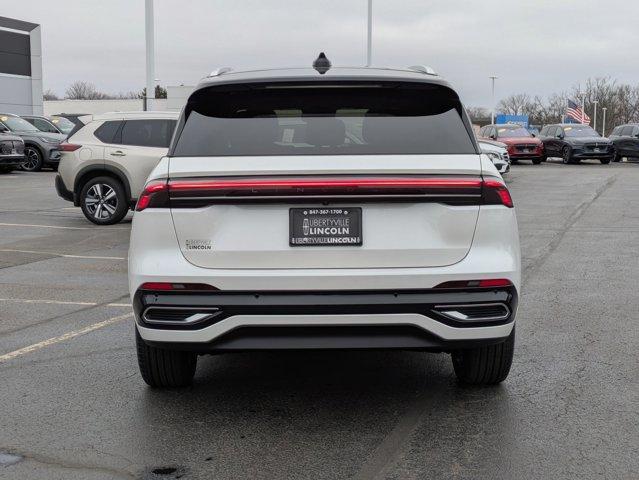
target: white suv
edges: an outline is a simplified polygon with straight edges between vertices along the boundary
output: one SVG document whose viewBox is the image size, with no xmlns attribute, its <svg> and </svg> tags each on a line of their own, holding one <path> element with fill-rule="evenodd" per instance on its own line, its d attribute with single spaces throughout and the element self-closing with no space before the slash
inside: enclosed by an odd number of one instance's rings
<svg viewBox="0 0 639 480">
<path fill-rule="evenodd" d="M 83 126 L 72 131 L 68 139 L 59 146 L 62 154 L 55 183 L 58 195 L 80 207 L 88 220 L 98 225 L 108 225 L 120 222 L 135 204 L 148 176 L 166 153 L 177 122 L 179 112 L 117 112 L 100 115 L 80 117 Z"/>
<path fill-rule="evenodd" d="M 153 171 L 135 210 L 129 256 L 129 280 L 135 315 L 138 358 L 143 379 L 153 387 L 174 387 L 191 383 L 199 354 L 272 349 L 406 349 L 451 353 L 456 374 L 463 383 L 484 385 L 502 382 L 509 373 L 514 349 L 514 326 L 520 283 L 520 253 L 516 218 L 510 194 L 490 159 L 479 151 L 469 120 L 456 92 L 443 79 L 426 71 L 361 68 L 306 69 L 222 73 L 203 80 L 188 99 L 166 158 Z"/>
</svg>

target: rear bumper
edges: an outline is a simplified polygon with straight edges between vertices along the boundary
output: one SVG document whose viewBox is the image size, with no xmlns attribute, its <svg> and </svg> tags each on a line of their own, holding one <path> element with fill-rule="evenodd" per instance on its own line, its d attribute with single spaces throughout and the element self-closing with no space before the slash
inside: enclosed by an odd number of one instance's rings
<svg viewBox="0 0 639 480">
<path fill-rule="evenodd" d="M 58 174 L 55 178 L 55 185 L 56 191 L 59 196 L 65 200 L 72 202 L 74 201 L 74 197 L 73 192 L 69 191 L 64 184 L 62 177 Z"/>
<path fill-rule="evenodd" d="M 167 348 L 191 350 L 203 353 L 244 350 L 283 349 L 416 349 L 435 351 L 445 351 L 497 343 L 509 336 L 513 329 L 518 301 L 516 288 L 501 289 L 437 290 L 337 292 L 232 292 L 182 293 L 147 291 L 137 291 L 133 302 L 138 331 L 146 343 Z M 209 312 L 210 317 L 193 324 L 176 324 L 175 320 L 163 324 L 153 312 Z M 503 314 L 496 316 L 485 315 L 476 319 L 451 314 L 468 307 L 493 308 L 498 305 Z"/>
</svg>

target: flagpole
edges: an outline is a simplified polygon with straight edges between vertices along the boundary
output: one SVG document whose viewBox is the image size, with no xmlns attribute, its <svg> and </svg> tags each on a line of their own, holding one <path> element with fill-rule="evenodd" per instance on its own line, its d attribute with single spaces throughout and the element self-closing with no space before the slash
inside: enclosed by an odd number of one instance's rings
<svg viewBox="0 0 639 480">
<path fill-rule="evenodd" d="M 582 125 L 586 124 L 585 123 L 585 92 L 582 96 Z"/>
</svg>

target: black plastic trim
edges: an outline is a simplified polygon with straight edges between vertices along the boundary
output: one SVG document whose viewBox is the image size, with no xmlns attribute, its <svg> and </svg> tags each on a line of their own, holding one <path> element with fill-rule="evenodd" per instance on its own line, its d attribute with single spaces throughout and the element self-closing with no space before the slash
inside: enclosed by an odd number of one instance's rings
<svg viewBox="0 0 639 480">
<path fill-rule="evenodd" d="M 79 195 L 82 185 L 86 182 L 87 174 L 92 177 L 99 176 L 102 174 L 110 174 L 116 176 L 117 179 L 121 181 L 125 189 L 125 193 L 130 200 L 131 207 L 135 205 L 136 200 L 131 198 L 131 190 L 130 185 L 125 173 L 120 169 L 111 165 L 96 164 L 87 166 L 80 170 L 76 176 L 73 189 L 74 195 L 74 205 L 79 207 Z"/>
<path fill-rule="evenodd" d="M 74 197 L 73 192 L 69 191 L 64 184 L 62 177 L 58 174 L 55 178 L 55 185 L 56 191 L 59 197 L 63 198 L 65 200 L 72 202 L 74 201 Z"/>
<path fill-rule="evenodd" d="M 215 292 L 155 292 L 138 290 L 134 297 L 133 306 L 138 323 L 146 328 L 169 330 L 198 330 L 230 317 L 240 315 L 309 315 L 386 314 L 415 313 L 430 317 L 446 325 L 461 328 L 504 325 L 512 322 L 517 309 L 518 295 L 514 287 L 495 289 L 477 289 L 455 290 L 450 289 L 362 291 L 232 292 L 219 291 Z M 219 308 L 221 313 L 210 320 L 193 326 L 162 326 L 146 324 L 142 319 L 142 312 L 150 306 Z M 503 303 L 509 306 L 511 315 L 503 320 L 482 322 L 478 321 L 467 322 L 455 320 L 437 312 L 434 308 L 439 305 L 454 304 L 470 304 Z"/>
</svg>

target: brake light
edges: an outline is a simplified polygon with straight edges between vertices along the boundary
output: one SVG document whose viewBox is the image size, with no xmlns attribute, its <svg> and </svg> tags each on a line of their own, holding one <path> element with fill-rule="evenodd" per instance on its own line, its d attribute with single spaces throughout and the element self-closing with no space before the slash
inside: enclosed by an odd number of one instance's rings
<svg viewBox="0 0 639 480">
<path fill-rule="evenodd" d="M 166 207 L 168 203 L 168 184 L 166 180 L 150 181 L 144 188 L 144 189 L 138 200 L 136 207 L 136 211 L 142 211 L 149 207 Z"/>
<path fill-rule="evenodd" d="M 140 290 L 151 291 L 180 291 L 184 292 L 193 291 L 205 291 L 216 290 L 218 289 L 208 284 L 188 283 L 157 282 L 147 282 L 141 285 Z"/>
<path fill-rule="evenodd" d="M 468 281 L 464 280 L 460 281 L 453 281 L 445 282 L 434 287 L 437 289 L 452 289 L 475 288 L 503 288 L 512 287 L 513 285 L 511 281 L 506 279 L 485 279 L 481 280 L 472 280 Z"/>
<path fill-rule="evenodd" d="M 509 208 L 513 208 L 514 206 L 512 198 L 508 189 L 504 183 L 499 180 L 490 178 L 492 179 L 484 179 L 483 184 L 482 198 L 484 204 L 494 204 L 503 205 Z"/>
<path fill-rule="evenodd" d="M 60 151 L 69 152 L 73 152 L 81 148 L 82 146 L 83 145 L 76 144 L 72 144 L 65 141 L 59 144 L 58 148 Z"/>
<path fill-rule="evenodd" d="M 480 186 L 481 182 L 479 178 L 395 177 L 351 178 L 318 178 L 248 179 L 183 180 L 170 180 L 169 187 L 171 192 L 184 192 L 210 191 L 257 192 L 278 190 L 278 194 L 293 190 L 297 193 L 304 191 L 312 193 L 318 190 L 332 190 L 336 189 L 353 190 L 359 190 L 364 188 L 413 189 L 431 188 L 435 189 L 476 188 Z"/>
</svg>

